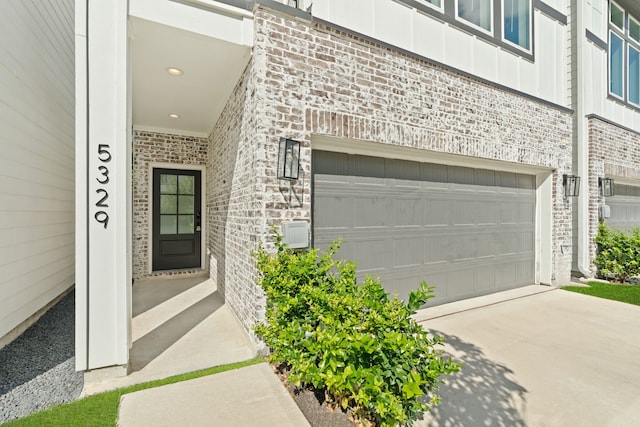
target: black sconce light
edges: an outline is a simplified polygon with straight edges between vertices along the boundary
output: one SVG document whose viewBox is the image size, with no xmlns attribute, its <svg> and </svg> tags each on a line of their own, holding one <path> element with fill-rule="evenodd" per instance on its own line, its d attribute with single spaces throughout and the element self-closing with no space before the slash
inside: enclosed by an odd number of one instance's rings
<svg viewBox="0 0 640 427">
<path fill-rule="evenodd" d="M 300 142 L 291 139 L 281 138 L 279 146 L 278 169 L 278 179 L 297 180 L 299 176 L 300 152 Z"/>
<path fill-rule="evenodd" d="M 580 180 L 579 176 L 563 174 L 564 196 L 578 196 L 579 194 Z"/>
<path fill-rule="evenodd" d="M 598 180 L 600 192 L 600 195 L 605 196 L 614 196 L 614 180 L 610 178 L 606 178 L 600 177 Z"/>
</svg>

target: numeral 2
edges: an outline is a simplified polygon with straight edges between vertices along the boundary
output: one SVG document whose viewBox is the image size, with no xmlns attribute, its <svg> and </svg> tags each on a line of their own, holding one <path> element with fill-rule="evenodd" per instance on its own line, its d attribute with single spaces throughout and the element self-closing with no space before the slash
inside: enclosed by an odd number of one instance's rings
<svg viewBox="0 0 640 427">
<path fill-rule="evenodd" d="M 98 194 L 103 194 L 103 196 L 95 205 L 98 207 L 108 207 L 108 203 L 107 205 L 105 202 L 108 198 L 108 193 L 106 190 L 102 189 L 97 189 L 96 192 Z"/>
</svg>

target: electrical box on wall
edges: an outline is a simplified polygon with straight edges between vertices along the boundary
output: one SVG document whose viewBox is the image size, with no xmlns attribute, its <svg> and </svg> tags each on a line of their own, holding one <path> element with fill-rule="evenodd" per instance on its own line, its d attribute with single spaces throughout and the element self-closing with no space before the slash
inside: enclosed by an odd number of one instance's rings
<svg viewBox="0 0 640 427">
<path fill-rule="evenodd" d="M 309 223 L 305 221 L 293 221 L 289 222 L 281 223 L 281 232 L 283 236 L 283 241 L 287 246 L 288 248 L 295 249 L 308 248 L 310 244 L 309 241 Z"/>
<path fill-rule="evenodd" d="M 604 204 L 599 206 L 599 215 L 600 219 L 605 219 L 610 218 L 611 215 L 610 206 Z"/>
</svg>

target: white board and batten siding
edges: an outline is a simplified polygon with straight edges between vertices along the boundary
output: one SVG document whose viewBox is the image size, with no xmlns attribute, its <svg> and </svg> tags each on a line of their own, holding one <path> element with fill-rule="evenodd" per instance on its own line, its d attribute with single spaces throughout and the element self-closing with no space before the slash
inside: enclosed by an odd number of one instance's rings
<svg viewBox="0 0 640 427">
<path fill-rule="evenodd" d="M 3 0 L 0 4 L 0 219 L 0 344 L 10 338 L 9 334 L 71 287 L 74 282 L 74 6 L 73 0 L 52 0 L 45 2 L 14 0 Z"/>
<path fill-rule="evenodd" d="M 454 68 L 490 81 L 560 105 L 567 105 L 567 27 L 534 9 L 534 61 L 523 58 L 411 7 L 392 0 L 314 0 L 313 5 L 314 16 Z M 567 0 L 554 0 L 545 2 L 561 13 L 568 13 Z"/>
<path fill-rule="evenodd" d="M 640 112 L 613 100 L 608 95 L 608 52 L 588 41 L 585 45 L 582 67 L 585 72 L 584 80 L 586 85 L 584 92 L 584 103 L 583 108 L 585 115 L 594 114 L 631 129 L 640 132 Z M 608 0 L 591 0 L 583 5 L 583 20 L 585 28 L 607 44 L 609 39 L 608 12 Z"/>
</svg>

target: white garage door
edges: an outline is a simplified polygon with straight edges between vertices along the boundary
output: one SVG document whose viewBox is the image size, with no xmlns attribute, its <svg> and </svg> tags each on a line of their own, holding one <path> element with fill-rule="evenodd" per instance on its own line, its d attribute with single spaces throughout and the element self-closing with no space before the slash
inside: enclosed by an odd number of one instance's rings
<svg viewBox="0 0 640 427">
<path fill-rule="evenodd" d="M 313 240 L 316 247 L 323 248 L 340 236 L 344 239 L 339 256 L 357 262 L 359 277 L 368 274 L 380 277 L 386 290 L 404 297 L 423 280 L 436 287 L 436 298 L 429 303 L 433 305 L 526 285 L 534 283 L 535 214 L 535 177 L 529 175 L 320 151 L 314 151 L 312 163 Z"/>
</svg>

